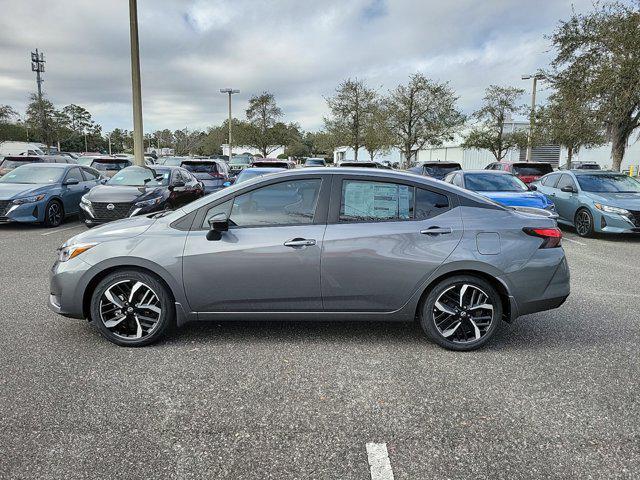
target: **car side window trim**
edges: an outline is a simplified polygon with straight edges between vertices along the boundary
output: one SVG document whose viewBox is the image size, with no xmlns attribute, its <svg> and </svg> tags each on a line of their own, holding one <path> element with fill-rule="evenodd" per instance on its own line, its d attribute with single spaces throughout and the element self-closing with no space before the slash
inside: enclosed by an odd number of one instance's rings
<svg viewBox="0 0 640 480">
<path fill-rule="evenodd" d="M 414 191 L 414 218 L 402 219 L 377 220 L 368 222 L 366 221 L 348 221 L 340 220 L 340 214 L 342 195 L 342 189 L 343 181 L 347 180 L 386 183 L 394 183 L 400 185 L 404 185 L 429 191 L 447 197 L 449 206 L 446 212 L 459 206 L 458 196 L 448 191 L 433 186 L 398 178 L 389 178 L 374 176 L 351 174 L 335 175 L 334 173 L 331 190 L 331 201 L 329 207 L 327 222 L 328 225 L 338 225 L 376 223 L 405 222 L 423 222 L 430 219 L 425 219 L 415 218 L 415 208 L 416 196 Z"/>
<path fill-rule="evenodd" d="M 310 176 L 294 176 L 283 178 L 270 179 L 255 185 L 248 186 L 232 194 L 227 195 L 199 208 L 195 219 L 191 227 L 191 231 L 205 231 L 209 229 L 204 226 L 204 220 L 208 211 L 212 208 L 216 207 L 231 200 L 232 202 L 237 197 L 251 192 L 258 189 L 280 183 L 284 183 L 293 181 L 312 180 L 321 180 L 320 189 L 317 201 L 314 218 L 312 222 L 281 225 L 231 226 L 230 229 L 263 228 L 270 228 L 300 226 L 322 225 L 327 223 L 327 215 L 331 193 L 331 180 L 325 175 L 312 175 Z"/>
</svg>

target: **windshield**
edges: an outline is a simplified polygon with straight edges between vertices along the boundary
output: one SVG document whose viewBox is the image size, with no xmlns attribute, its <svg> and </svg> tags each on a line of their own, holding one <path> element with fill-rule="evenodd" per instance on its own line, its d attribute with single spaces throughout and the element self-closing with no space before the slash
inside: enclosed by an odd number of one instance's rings
<svg viewBox="0 0 640 480">
<path fill-rule="evenodd" d="M 552 172 L 553 168 L 548 164 L 542 164 L 534 165 L 524 163 L 526 164 L 514 164 L 512 168 L 512 172 L 517 175 L 524 176 L 542 176 Z"/>
<path fill-rule="evenodd" d="M 628 176 L 620 174 L 601 174 L 599 175 L 576 175 L 579 184 L 581 189 L 588 192 L 598 192 L 602 193 L 606 192 L 615 193 L 640 193 L 640 182 Z"/>
<path fill-rule="evenodd" d="M 253 178 L 260 177 L 271 173 L 275 173 L 286 169 L 265 169 L 263 170 L 243 170 L 238 176 L 235 183 L 240 183 L 249 180 Z"/>
<path fill-rule="evenodd" d="M 118 171 L 123 169 L 130 165 L 129 161 L 123 160 L 94 160 L 91 165 L 94 168 L 100 171 Z"/>
<path fill-rule="evenodd" d="M 22 165 L 26 165 L 32 163 L 36 163 L 40 161 L 35 159 L 16 160 L 12 160 L 6 159 L 1 163 L 0 167 L 5 168 L 14 168 L 18 167 Z"/>
<path fill-rule="evenodd" d="M 467 189 L 475 191 L 482 191 L 486 192 L 493 191 L 519 192 L 528 190 L 527 186 L 519 179 L 511 175 L 503 174 L 465 174 L 465 184 Z"/>
<path fill-rule="evenodd" d="M 122 170 L 107 182 L 108 185 L 125 186 L 166 186 L 169 184 L 170 170 L 160 170 L 156 171 L 150 168 L 148 168 L 133 166 L 135 167 L 129 167 Z"/>
<path fill-rule="evenodd" d="M 434 177 L 438 179 L 442 179 L 448 174 L 454 171 L 461 170 L 461 166 L 457 164 L 452 164 L 448 165 L 424 165 L 425 170 L 427 174 Z"/>
<path fill-rule="evenodd" d="M 51 184 L 60 182 L 65 171 L 65 168 L 55 167 L 37 167 L 29 165 L 24 165 L 14 169 L 2 177 L 0 177 L 0 183 L 7 183 L 40 184 Z"/>
<path fill-rule="evenodd" d="M 189 171 L 193 173 L 217 173 L 217 166 L 215 162 L 206 162 L 208 161 L 198 162 L 191 161 L 187 162 L 183 162 L 182 167 Z"/>
<path fill-rule="evenodd" d="M 251 158 L 247 157 L 234 157 L 229 161 L 229 165 L 246 165 L 250 163 L 251 163 Z"/>
</svg>

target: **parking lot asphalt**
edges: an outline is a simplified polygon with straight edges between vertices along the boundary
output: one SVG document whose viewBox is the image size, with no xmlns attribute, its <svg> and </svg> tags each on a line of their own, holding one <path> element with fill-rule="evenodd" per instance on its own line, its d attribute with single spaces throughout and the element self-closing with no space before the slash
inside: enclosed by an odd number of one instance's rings
<svg viewBox="0 0 640 480">
<path fill-rule="evenodd" d="M 487 349 L 468 353 L 448 352 L 427 341 L 416 324 L 364 323 L 217 323 L 188 325 L 160 344 L 140 349 L 124 349 L 106 342 L 87 321 L 60 318 L 47 309 L 48 275 L 58 245 L 85 227 L 73 221 L 53 230 L 26 226 L 0 225 L 2 311 L 0 399 L 0 477 L 22 479 L 95 478 L 370 479 L 366 443 L 385 443 L 395 479 L 640 478 L 640 311 L 640 238 L 618 237 L 583 239 L 568 231 L 564 242 L 572 274 L 572 294 L 560 309 L 524 317 L 503 326 Z"/>
</svg>

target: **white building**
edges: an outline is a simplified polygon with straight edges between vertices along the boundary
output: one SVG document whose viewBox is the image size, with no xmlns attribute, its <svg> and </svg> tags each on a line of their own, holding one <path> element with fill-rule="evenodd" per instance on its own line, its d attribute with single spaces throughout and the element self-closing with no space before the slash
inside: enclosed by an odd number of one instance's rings
<svg viewBox="0 0 640 480">
<path fill-rule="evenodd" d="M 241 146 L 233 145 L 233 154 L 235 155 L 247 153 L 254 155 L 262 156 L 261 152 L 257 149 L 252 147 L 246 146 Z M 271 158 L 275 158 L 282 154 L 284 154 L 285 146 L 270 146 L 269 149 L 273 151 L 268 155 Z M 230 145 L 226 144 L 221 145 L 223 155 L 229 155 L 229 146 Z"/>
</svg>

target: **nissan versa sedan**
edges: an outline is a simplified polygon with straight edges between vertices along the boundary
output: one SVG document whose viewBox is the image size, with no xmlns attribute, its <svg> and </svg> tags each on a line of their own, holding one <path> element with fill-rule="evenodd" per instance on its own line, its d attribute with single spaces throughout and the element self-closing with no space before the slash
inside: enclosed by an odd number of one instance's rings
<svg viewBox="0 0 640 480">
<path fill-rule="evenodd" d="M 188 203 L 204 195 L 204 187 L 193 175 L 183 168 L 177 167 L 157 166 L 152 167 L 133 166 L 124 168 L 111 178 L 103 185 L 98 186 L 82 197 L 80 205 L 82 210 L 85 224 L 90 227 L 122 218 L 179 207 Z"/>
<path fill-rule="evenodd" d="M 55 227 L 61 224 L 66 216 L 77 214 L 79 210 L 80 199 L 86 193 L 101 182 L 100 173 L 91 168 L 77 165 L 56 163 L 31 163 L 19 166 L 0 178 L 0 222 L 41 223 L 49 227 Z"/>
<path fill-rule="evenodd" d="M 269 175 L 238 184 L 202 198 L 175 211 L 137 216 L 87 231 L 64 242 L 51 271 L 49 305 L 62 316 L 90 319 L 107 339 L 121 346 L 143 346 L 158 340 L 173 326 L 194 320 L 368 320 L 419 321 L 429 339 L 451 350 L 474 350 L 493 338 L 501 323 L 526 314 L 559 307 L 569 295 L 569 271 L 556 222 L 543 216 L 511 210 L 466 190 L 427 178 L 384 170 L 337 168 L 308 168 Z"/>
<path fill-rule="evenodd" d="M 539 191 L 549 196 L 555 205 L 559 217 L 557 222 L 573 226 L 580 236 L 588 237 L 596 233 L 640 233 L 640 182 L 626 175 L 617 172 L 590 170 L 573 170 L 552 173 L 545 176 L 535 183 Z"/>
</svg>

